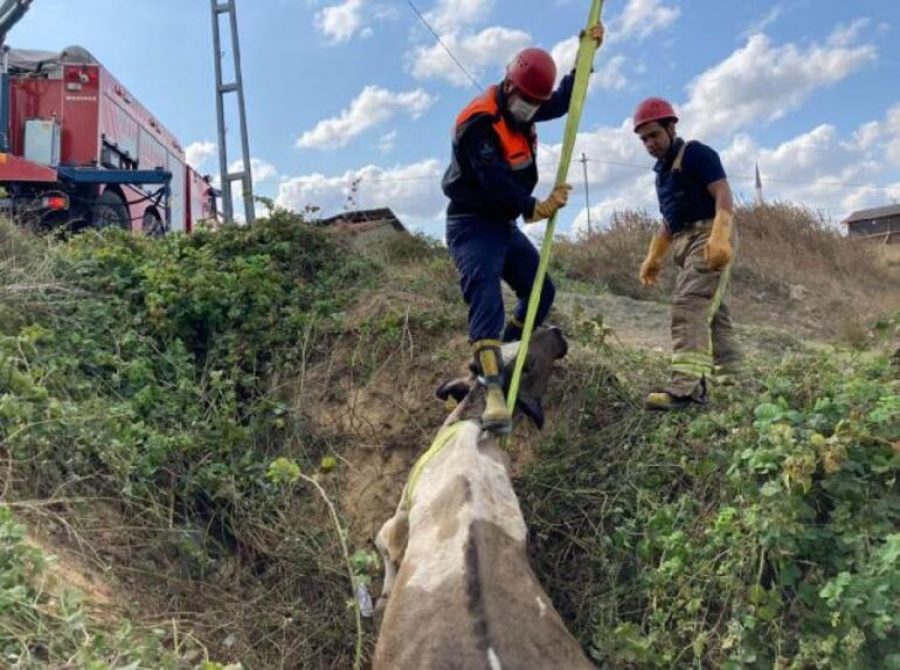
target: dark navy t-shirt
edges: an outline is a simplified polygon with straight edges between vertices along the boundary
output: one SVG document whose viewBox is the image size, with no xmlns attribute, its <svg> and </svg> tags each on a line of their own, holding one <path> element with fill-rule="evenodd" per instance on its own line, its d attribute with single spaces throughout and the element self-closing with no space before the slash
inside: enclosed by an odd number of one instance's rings
<svg viewBox="0 0 900 670">
<path fill-rule="evenodd" d="M 714 149 L 697 141 L 689 141 L 685 148 L 680 171 L 672 169 L 675 158 L 684 141 L 678 138 L 664 158 L 659 160 L 654 168 L 656 172 L 656 188 L 661 212 L 664 218 L 669 232 L 674 235 L 698 221 L 713 218 L 715 214 L 715 200 L 707 188 L 712 182 L 727 178 L 719 157 Z"/>
</svg>

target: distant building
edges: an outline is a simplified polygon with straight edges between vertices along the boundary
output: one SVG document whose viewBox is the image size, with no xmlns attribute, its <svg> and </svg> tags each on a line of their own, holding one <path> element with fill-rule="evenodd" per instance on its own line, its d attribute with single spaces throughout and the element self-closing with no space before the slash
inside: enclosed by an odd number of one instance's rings
<svg viewBox="0 0 900 670">
<path fill-rule="evenodd" d="M 848 237 L 862 239 L 870 239 L 874 241 L 879 241 L 884 244 L 900 244 L 900 203 L 892 205 L 862 210 L 854 212 L 842 222 L 847 225 Z"/>
<path fill-rule="evenodd" d="M 317 225 L 331 228 L 351 236 L 353 246 L 358 248 L 376 246 L 394 237 L 409 235 L 409 233 L 390 208 L 375 209 L 345 212 L 316 222 Z"/>
</svg>

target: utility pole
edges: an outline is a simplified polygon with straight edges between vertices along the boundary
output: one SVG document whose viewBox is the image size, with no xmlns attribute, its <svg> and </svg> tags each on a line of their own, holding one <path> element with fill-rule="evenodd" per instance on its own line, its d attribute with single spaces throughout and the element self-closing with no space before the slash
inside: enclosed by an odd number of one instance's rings
<svg viewBox="0 0 900 670">
<path fill-rule="evenodd" d="M 590 205 L 588 180 L 587 163 L 587 159 L 586 155 L 583 151 L 581 157 L 581 162 L 583 167 L 585 194 L 587 218 L 588 237 L 590 238 L 592 234 L 592 227 Z"/>
<path fill-rule="evenodd" d="M 758 163 L 756 163 L 755 168 L 755 185 L 756 205 L 764 205 L 763 190 Z"/>
<path fill-rule="evenodd" d="M 233 221 L 234 212 L 231 187 L 232 182 L 241 181 L 246 224 L 252 224 L 254 220 L 255 207 L 253 194 L 250 157 L 243 88 L 235 0 L 211 0 L 213 31 L 213 45 L 215 53 L 216 94 L 218 129 L 218 149 L 222 194 L 223 213 L 226 221 Z M 230 173 L 228 169 L 224 96 L 228 93 L 236 93 L 240 128 L 241 151 L 243 167 L 240 171 Z M 221 47 L 220 18 L 221 14 L 227 14 L 230 25 L 231 41 L 234 69 L 234 82 L 223 83 L 222 61 L 224 54 Z"/>
</svg>

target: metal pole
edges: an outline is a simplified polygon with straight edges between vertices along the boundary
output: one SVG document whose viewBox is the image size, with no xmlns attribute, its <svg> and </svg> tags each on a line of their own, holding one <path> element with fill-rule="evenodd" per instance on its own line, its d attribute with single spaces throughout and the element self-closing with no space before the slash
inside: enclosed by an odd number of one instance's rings
<svg viewBox="0 0 900 670">
<path fill-rule="evenodd" d="M 581 161 L 583 165 L 584 182 L 587 217 L 588 237 L 591 237 L 592 233 L 592 228 L 590 204 L 589 193 L 589 188 L 587 168 L 587 158 L 585 153 L 583 152 Z"/>
<path fill-rule="evenodd" d="M 242 181 L 245 212 L 245 218 L 248 224 L 252 224 L 255 219 L 255 206 L 253 194 L 248 132 L 247 128 L 242 80 L 242 74 L 239 45 L 235 0 L 231 0 L 231 10 L 230 14 L 232 43 L 235 65 L 235 82 L 237 89 L 240 122 L 241 144 L 243 163 L 243 176 Z"/>
<path fill-rule="evenodd" d="M 223 92 L 222 61 L 223 54 L 221 47 L 218 4 L 218 0 L 211 0 L 213 28 L 213 45 L 215 54 L 216 102 L 218 130 L 218 148 L 221 186 L 222 192 L 222 208 L 225 222 L 233 222 L 233 208 L 232 197 L 228 172 Z"/>
<path fill-rule="evenodd" d="M 5 45 L 1 46 L 2 51 L 0 69 L 0 152 L 4 153 L 8 153 L 10 149 L 9 134 L 9 115 L 11 94 L 9 88 L 9 48 Z"/>
<path fill-rule="evenodd" d="M 32 0 L 7 0 L 0 8 L 0 47 L 2 47 L 2 64 L 0 64 L 0 152 L 7 153 L 10 149 L 9 126 L 10 94 L 9 67 L 9 49 L 5 42 L 8 33 L 29 9 Z"/>
</svg>

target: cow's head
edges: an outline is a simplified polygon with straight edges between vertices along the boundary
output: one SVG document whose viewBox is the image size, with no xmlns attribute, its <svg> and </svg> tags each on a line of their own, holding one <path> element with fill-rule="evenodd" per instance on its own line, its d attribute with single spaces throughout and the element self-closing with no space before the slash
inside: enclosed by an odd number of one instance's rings
<svg viewBox="0 0 900 670">
<path fill-rule="evenodd" d="M 516 408 L 530 418 L 538 428 L 542 428 L 544 423 L 542 400 L 547 388 L 554 362 L 566 355 L 568 347 L 566 340 L 559 327 L 537 328 L 531 339 L 521 378 Z M 470 367 L 470 375 L 445 382 L 436 391 L 438 398 L 445 401 L 451 398 L 460 403 L 445 425 L 455 421 L 478 417 L 483 409 L 484 389 L 478 380 L 475 367 L 473 362 Z M 519 342 L 503 344 L 502 353 L 504 365 L 504 389 L 507 393 L 520 346 Z"/>
</svg>

